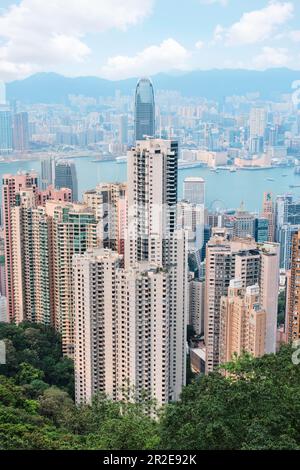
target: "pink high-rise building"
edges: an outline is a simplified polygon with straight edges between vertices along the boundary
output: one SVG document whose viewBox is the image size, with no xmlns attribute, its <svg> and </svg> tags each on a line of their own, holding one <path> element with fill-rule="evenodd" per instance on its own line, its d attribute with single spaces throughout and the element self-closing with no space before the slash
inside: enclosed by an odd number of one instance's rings
<svg viewBox="0 0 300 470">
<path fill-rule="evenodd" d="M 37 193 L 38 176 L 34 173 L 28 173 L 15 175 L 7 174 L 3 175 L 2 180 L 3 185 L 2 189 L 3 219 L 5 246 L 5 260 L 6 282 L 7 305 L 8 317 L 10 321 L 15 321 L 15 304 L 13 283 L 12 281 L 14 269 L 12 245 L 12 237 L 11 214 L 12 208 L 16 206 L 16 198 L 21 189 L 32 188 L 33 192 Z"/>
<path fill-rule="evenodd" d="M 262 215 L 261 213 L 262 218 L 263 218 L 267 219 L 269 223 L 268 230 L 268 241 L 273 242 L 275 239 L 275 209 L 274 204 L 273 197 L 272 193 L 268 192 L 266 192 L 265 194 L 264 192 L 263 202 Z"/>
<path fill-rule="evenodd" d="M 21 174 L 19 175 L 3 175 L 3 182 L 4 250 L 5 260 L 6 288 L 8 317 L 10 321 L 19 323 L 25 320 L 51 324 L 53 315 L 53 307 L 51 282 L 52 256 L 51 227 L 50 220 L 43 208 L 47 200 L 55 200 L 58 204 L 62 201 L 67 202 L 71 199 L 71 190 L 64 188 L 60 190 L 55 190 L 51 187 L 41 193 L 37 186 L 37 174 Z"/>
</svg>

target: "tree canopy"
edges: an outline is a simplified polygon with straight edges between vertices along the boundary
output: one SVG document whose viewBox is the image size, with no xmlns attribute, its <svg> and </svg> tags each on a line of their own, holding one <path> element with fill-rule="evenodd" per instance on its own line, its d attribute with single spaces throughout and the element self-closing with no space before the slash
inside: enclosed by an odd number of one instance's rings
<svg viewBox="0 0 300 470">
<path fill-rule="evenodd" d="M 170 404 L 159 410 L 147 397 L 139 403 L 114 402 L 101 394 L 95 396 L 91 404 L 76 407 L 73 398 L 74 390 L 72 361 L 62 357 L 60 337 L 50 328 L 39 325 L 23 324 L 19 326 L 0 324 L 0 339 L 4 339 L 7 345 L 7 365 L 0 365 L 0 450 L 29 449 L 83 449 L 128 450 L 149 449 L 184 450 L 237 449 L 247 450 L 256 449 L 300 449 L 300 365 L 293 364 L 292 355 L 294 351 L 291 345 L 283 346 L 278 354 L 255 359 L 248 355 L 236 358 L 221 369 L 207 376 L 200 375 L 184 388 L 180 401 Z"/>
</svg>

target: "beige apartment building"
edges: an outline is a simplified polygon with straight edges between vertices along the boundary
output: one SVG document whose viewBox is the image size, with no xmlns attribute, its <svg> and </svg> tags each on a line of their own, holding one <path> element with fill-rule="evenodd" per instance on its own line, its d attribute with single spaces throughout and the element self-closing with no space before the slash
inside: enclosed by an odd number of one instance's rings
<svg viewBox="0 0 300 470">
<path fill-rule="evenodd" d="M 176 204 L 177 200 L 177 171 L 178 149 L 177 143 L 158 139 L 150 139 L 143 141 L 138 141 L 135 148 L 128 152 L 128 190 L 127 205 L 122 199 L 121 219 L 127 223 L 124 232 L 125 264 L 117 252 L 106 250 L 95 250 L 74 257 L 75 301 L 75 354 L 76 402 L 89 401 L 98 390 L 107 393 L 114 399 L 127 397 L 127 386 L 133 387 L 137 398 L 145 391 L 160 404 L 179 398 L 186 376 L 186 330 L 188 310 L 188 295 L 187 260 L 188 240 L 185 230 L 177 230 Z M 90 329 L 90 333 L 84 332 L 83 323 Z M 90 193 L 86 198 L 87 203 L 91 205 Z M 110 299 L 103 299 L 103 294 L 110 295 Z M 97 353 L 99 346 L 102 352 Z"/>
<path fill-rule="evenodd" d="M 207 246 L 206 258 L 205 323 L 206 365 L 206 372 L 212 372 L 220 363 L 220 330 L 221 320 L 220 313 L 222 296 L 228 296 L 228 288 L 232 279 L 240 279 L 243 289 L 258 284 L 260 291 L 260 303 L 266 314 L 266 326 L 265 353 L 272 353 L 276 351 L 277 313 L 279 281 L 279 244 L 272 243 L 257 244 L 251 237 L 239 239 L 229 239 L 225 229 L 215 229 L 212 237 Z"/>
<path fill-rule="evenodd" d="M 292 242 L 292 251 L 291 270 L 287 274 L 287 284 L 286 307 L 285 332 L 288 342 L 300 340 L 300 231 L 293 235 Z"/>
<path fill-rule="evenodd" d="M 276 224 L 275 207 L 272 193 L 268 192 L 265 192 L 263 198 L 263 205 L 262 210 L 261 217 L 265 218 L 269 221 L 268 236 L 268 240 L 272 243 L 275 239 L 275 232 Z"/>
<path fill-rule="evenodd" d="M 243 282 L 239 279 L 235 279 L 229 282 L 228 295 L 221 298 L 220 325 L 220 363 L 225 363 L 231 360 L 235 354 L 239 356 L 245 352 L 251 353 L 254 357 L 261 357 L 265 352 L 266 328 L 266 313 L 260 304 L 259 285 L 243 287 Z"/>
<path fill-rule="evenodd" d="M 126 221 L 126 203 L 127 183 L 100 183 L 94 190 L 86 191 L 83 195 L 83 200 L 86 205 L 92 209 L 95 214 L 97 221 L 97 234 L 99 247 L 109 248 L 122 254 L 124 254 L 124 241 Z"/>
</svg>

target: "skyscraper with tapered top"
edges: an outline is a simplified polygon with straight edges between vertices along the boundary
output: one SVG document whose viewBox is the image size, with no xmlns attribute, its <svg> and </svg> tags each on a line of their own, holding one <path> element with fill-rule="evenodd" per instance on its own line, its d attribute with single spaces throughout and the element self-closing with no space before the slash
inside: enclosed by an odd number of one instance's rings
<svg viewBox="0 0 300 470">
<path fill-rule="evenodd" d="M 146 136 L 151 137 L 155 137 L 155 110 L 154 91 L 152 83 L 149 78 L 141 78 L 138 83 L 136 88 L 135 97 L 135 139 L 136 141 L 145 139 Z"/>
</svg>

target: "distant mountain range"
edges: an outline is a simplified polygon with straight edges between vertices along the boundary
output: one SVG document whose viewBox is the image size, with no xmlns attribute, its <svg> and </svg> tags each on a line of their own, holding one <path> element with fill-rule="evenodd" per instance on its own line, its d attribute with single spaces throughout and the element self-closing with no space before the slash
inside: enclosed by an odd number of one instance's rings
<svg viewBox="0 0 300 470">
<path fill-rule="evenodd" d="M 179 91 L 184 96 L 197 96 L 220 100 L 226 96 L 237 95 L 245 95 L 246 93 L 259 92 L 262 99 L 276 99 L 280 94 L 291 92 L 291 85 L 294 80 L 300 80 L 300 71 L 294 71 L 284 68 L 279 69 L 271 69 L 264 71 L 258 71 L 231 69 L 222 70 L 218 69 L 206 71 L 194 71 L 185 73 L 167 74 L 159 74 L 152 77 L 155 89 L 174 90 Z M 70 78 L 54 73 L 39 73 L 22 80 L 12 82 L 7 85 L 7 93 L 9 101 L 15 99 L 29 104 L 36 103 L 67 103 L 69 94 L 80 95 L 98 98 L 100 96 L 113 96 L 116 90 L 120 90 L 124 94 L 132 94 L 138 78 L 116 81 L 111 81 L 95 77 L 84 77 Z"/>
</svg>

